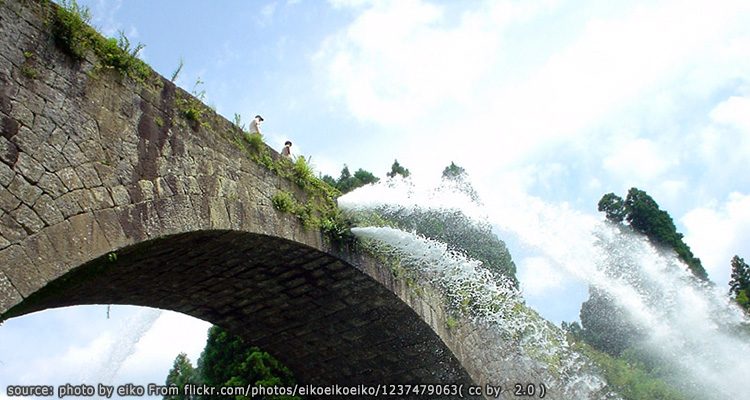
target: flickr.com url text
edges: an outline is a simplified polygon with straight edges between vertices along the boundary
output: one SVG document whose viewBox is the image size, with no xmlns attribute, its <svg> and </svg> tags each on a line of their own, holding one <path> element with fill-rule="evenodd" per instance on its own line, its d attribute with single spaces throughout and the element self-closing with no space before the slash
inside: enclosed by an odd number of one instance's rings
<svg viewBox="0 0 750 400">
<path fill-rule="evenodd" d="M 545 384 L 516 384 L 514 389 L 491 385 L 435 384 L 393 384 L 371 385 L 305 385 L 283 386 L 224 386 L 218 387 L 203 385 L 187 384 L 181 387 L 173 385 L 166 386 L 151 383 L 147 385 L 126 384 L 113 386 L 103 384 L 93 385 L 84 384 L 74 385 L 67 383 L 56 387 L 52 385 L 9 385 L 6 390 L 7 397 L 54 397 L 60 399 L 67 397 L 89 397 L 110 398 L 115 394 L 120 397 L 165 396 L 187 395 L 192 396 L 245 396 L 253 398 L 260 396 L 353 396 L 381 397 L 422 396 L 429 398 L 436 396 L 443 396 L 457 398 L 484 396 L 497 399 L 506 390 L 517 396 L 544 398 L 546 391 Z"/>
</svg>

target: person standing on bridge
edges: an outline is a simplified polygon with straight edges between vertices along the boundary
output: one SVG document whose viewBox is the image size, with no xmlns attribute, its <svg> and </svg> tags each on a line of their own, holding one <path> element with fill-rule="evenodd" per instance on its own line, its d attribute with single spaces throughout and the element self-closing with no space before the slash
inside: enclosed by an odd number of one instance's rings
<svg viewBox="0 0 750 400">
<path fill-rule="evenodd" d="M 250 122 L 249 129 L 249 134 L 261 134 L 260 130 L 260 126 L 261 124 L 264 120 L 260 115 L 256 115 L 254 119 Z"/>
<path fill-rule="evenodd" d="M 281 151 L 281 154 L 283 157 L 291 160 L 292 156 L 291 151 L 292 142 L 287 140 L 284 145 L 284 146 Z"/>
</svg>

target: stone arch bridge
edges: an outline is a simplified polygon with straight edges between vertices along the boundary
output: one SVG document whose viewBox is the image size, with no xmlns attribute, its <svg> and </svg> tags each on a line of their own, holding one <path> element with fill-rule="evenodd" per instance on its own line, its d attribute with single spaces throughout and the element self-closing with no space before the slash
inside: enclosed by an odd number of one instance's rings
<svg viewBox="0 0 750 400">
<path fill-rule="evenodd" d="M 295 216 L 273 209 L 272 196 L 283 189 L 304 202 L 309 195 L 295 184 L 249 158 L 238 145 L 241 134 L 234 126 L 159 75 L 140 83 L 99 65 L 93 53 L 78 61 L 58 49 L 46 23 L 54 6 L 46 2 L 0 1 L 0 223 L 0 317 L 5 319 L 48 308 L 85 304 L 133 304 L 175 310 L 222 326 L 280 358 L 303 383 L 439 383 L 480 384 L 487 380 L 487 361 L 477 357 L 478 344 L 449 332 L 440 302 L 416 296 L 385 267 L 363 255 L 341 251 L 326 243 L 318 230 L 305 228 Z M 190 121 L 179 106 L 201 107 L 201 121 Z"/>
</svg>

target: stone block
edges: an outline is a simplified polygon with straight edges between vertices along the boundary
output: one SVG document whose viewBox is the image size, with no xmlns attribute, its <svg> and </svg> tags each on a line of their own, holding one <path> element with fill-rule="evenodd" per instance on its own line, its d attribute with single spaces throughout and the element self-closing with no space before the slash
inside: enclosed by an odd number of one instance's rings
<svg viewBox="0 0 750 400">
<path fill-rule="evenodd" d="M 49 172 L 45 172 L 41 177 L 37 183 L 37 187 L 41 188 L 43 191 L 53 198 L 56 198 L 68 192 L 68 190 L 58 176 L 54 174 Z"/>
<path fill-rule="evenodd" d="M 62 152 L 65 145 L 68 142 L 69 138 L 66 130 L 59 126 L 54 129 L 52 133 L 47 139 L 47 143 L 53 146 L 57 151 Z"/>
<path fill-rule="evenodd" d="M 84 187 L 88 188 L 92 188 L 103 185 L 94 167 L 94 163 L 87 163 L 77 166 L 75 170 L 78 176 L 81 180 Z"/>
<path fill-rule="evenodd" d="M 131 199 L 127 189 L 123 185 L 119 185 L 113 187 L 109 189 L 113 200 L 115 205 L 120 206 L 127 205 L 131 203 Z"/>
<path fill-rule="evenodd" d="M 4 136 L 0 136 L 0 161 L 4 162 L 10 166 L 14 165 L 17 160 L 18 154 L 19 152 L 16 144 L 10 141 Z M 4 125 L 3 128 L 5 134 L 6 128 Z M 15 134 L 15 132 L 12 133 Z"/>
<path fill-rule="evenodd" d="M 77 200 L 77 195 L 72 192 L 70 192 L 61 196 L 54 200 L 56 208 L 61 212 L 64 218 L 67 218 L 72 216 L 84 212 Z"/>
<path fill-rule="evenodd" d="M 94 167 L 103 185 L 109 187 L 113 187 L 119 185 L 116 175 L 115 170 L 108 162 L 106 159 L 102 159 L 102 162 L 94 163 Z"/>
<path fill-rule="evenodd" d="M 12 139 L 21 151 L 26 152 L 33 155 L 39 148 L 44 141 L 42 137 L 38 133 L 33 131 L 27 126 L 21 126 L 18 131 L 18 133 Z"/>
<path fill-rule="evenodd" d="M 63 263 L 68 266 L 77 266 L 100 256 L 112 250 L 105 236 L 103 231 L 95 219 L 93 213 L 85 213 L 74 216 L 63 222 L 45 229 L 45 232 Z"/>
<path fill-rule="evenodd" d="M 139 197 L 139 201 L 149 201 L 154 199 L 154 185 L 152 181 L 148 180 L 140 180 L 137 182 Z"/>
<path fill-rule="evenodd" d="M 43 194 L 37 201 L 33 208 L 37 215 L 48 225 L 53 225 L 63 221 L 63 216 L 62 212 L 58 209 L 56 204 L 54 200 L 47 194 Z"/>
<path fill-rule="evenodd" d="M 126 235 L 120 223 L 120 218 L 117 211 L 114 209 L 106 209 L 102 210 L 94 211 L 94 216 L 99 225 L 102 229 L 104 235 L 112 246 L 115 249 L 124 247 L 133 243 L 134 241 Z"/>
<path fill-rule="evenodd" d="M 2 189 L 0 192 L 0 209 L 6 212 L 10 212 L 16 209 L 21 202 L 19 199 L 6 189 Z"/>
<path fill-rule="evenodd" d="M 86 156 L 80 149 L 76 143 L 72 140 L 69 140 L 64 146 L 62 150 L 63 155 L 70 165 L 77 166 L 84 163 L 88 160 Z"/>
<path fill-rule="evenodd" d="M 50 172 L 57 172 L 69 166 L 68 162 L 59 150 L 58 150 L 53 146 L 48 143 L 43 143 L 40 147 L 35 150 L 36 151 L 30 154 L 39 162 L 43 165 L 46 170 Z"/>
<path fill-rule="evenodd" d="M 41 277 L 37 269 L 27 256 L 20 245 L 13 245 L 0 251 L 0 271 L 6 276 L 13 286 L 23 297 L 27 297 L 45 283 Z"/>
<path fill-rule="evenodd" d="M 7 187 L 7 185 L 11 183 L 15 174 L 11 168 L 5 164 L 4 163 L 0 163 L 0 185 Z"/>
<path fill-rule="evenodd" d="M 4 313 L 17 304 L 21 302 L 23 298 L 16 288 L 13 285 L 5 273 L 0 271 L 0 314 Z"/>
<path fill-rule="evenodd" d="M 77 189 L 83 188 L 83 184 L 80 178 L 72 167 L 69 167 L 62 169 L 56 173 L 66 188 L 71 191 Z"/>
<path fill-rule="evenodd" d="M 11 215 L 6 213 L 0 217 L 0 235 L 5 239 L 11 243 L 15 243 L 20 241 L 26 237 L 27 233 L 20 224 L 17 223 L 14 218 L 11 217 Z"/>
<path fill-rule="evenodd" d="M 31 261 L 36 267 L 42 277 L 46 281 L 50 281 L 62 275 L 67 272 L 66 266 L 54 246 L 45 232 L 41 232 L 28 238 L 23 244 L 24 251 Z"/>
<path fill-rule="evenodd" d="M 43 221 L 36 214 L 33 210 L 26 205 L 22 203 L 17 209 L 10 213 L 13 218 L 26 230 L 28 234 L 32 234 L 37 232 L 41 230 L 45 225 Z"/>
<path fill-rule="evenodd" d="M 23 202 L 29 206 L 33 206 L 35 202 L 42 194 L 42 190 L 30 184 L 26 179 L 17 174 L 8 186 L 8 190 Z"/>
<path fill-rule="evenodd" d="M 25 177 L 29 182 L 34 183 L 38 182 L 40 178 L 45 171 L 43 166 L 26 153 L 22 152 L 18 155 L 18 159 L 14 167 L 16 171 Z"/>
<path fill-rule="evenodd" d="M 114 206 L 114 202 L 109 192 L 106 188 L 102 187 L 97 187 L 90 190 L 95 202 L 95 210 L 106 208 L 110 208 Z"/>
</svg>

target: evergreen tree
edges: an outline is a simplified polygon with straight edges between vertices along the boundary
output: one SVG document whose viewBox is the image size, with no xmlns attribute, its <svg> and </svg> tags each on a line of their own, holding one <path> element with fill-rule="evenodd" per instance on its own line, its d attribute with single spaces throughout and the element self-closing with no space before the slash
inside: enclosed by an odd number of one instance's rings
<svg viewBox="0 0 750 400">
<path fill-rule="evenodd" d="M 658 204 L 644 191 L 631 187 L 625 200 L 612 193 L 605 194 L 598 204 L 598 210 L 604 212 L 608 220 L 619 225 L 625 220 L 632 229 L 645 235 L 653 244 L 669 248 L 675 251 L 680 259 L 686 263 L 694 276 L 704 281 L 708 280 L 708 276 L 699 259 L 695 257 L 687 244 L 682 240 L 683 235 L 677 231 L 671 216 L 665 211 L 659 209 Z"/>
<path fill-rule="evenodd" d="M 442 178 L 444 185 L 445 183 L 459 190 L 469 196 L 472 201 L 480 205 L 479 197 L 476 191 L 473 187 L 464 168 L 457 166 L 453 161 L 451 164 L 444 169 L 442 173 Z"/>
<path fill-rule="evenodd" d="M 180 394 L 173 396 L 168 395 L 164 396 L 164 400 L 188 400 L 193 399 L 193 397 L 182 393 L 186 384 L 196 384 L 198 380 L 198 376 L 192 364 L 185 353 L 180 353 L 175 359 L 173 366 L 168 375 L 166 381 L 167 386 L 173 385 L 178 388 Z"/>
<path fill-rule="evenodd" d="M 446 179 L 462 179 L 466 174 L 465 169 L 456 165 L 453 161 L 451 164 L 444 169 L 442 173 L 442 177 Z"/>
<path fill-rule="evenodd" d="M 379 178 L 375 177 L 371 172 L 364 170 L 360 168 L 352 175 L 347 165 L 345 164 L 337 181 L 327 174 L 320 179 L 339 190 L 343 194 L 347 193 L 355 189 L 365 185 L 378 182 Z"/>
<path fill-rule="evenodd" d="M 732 258 L 731 263 L 732 271 L 729 283 L 730 288 L 729 293 L 742 308 L 746 310 L 750 310 L 750 268 L 743 258 L 736 255 Z"/>
<path fill-rule="evenodd" d="M 605 194 L 598 203 L 598 210 L 604 212 L 608 221 L 624 229 L 631 229 L 646 236 L 654 245 L 674 250 L 680 259 L 684 261 L 695 277 L 707 281 L 707 275 L 698 258 L 694 257 L 688 246 L 682 241 L 683 235 L 678 233 L 671 217 L 666 211 L 661 210 L 656 202 L 644 191 L 631 187 L 625 200 L 613 193 Z M 590 298 L 582 304 L 580 315 L 582 329 L 581 336 L 584 340 L 595 348 L 614 356 L 618 356 L 636 343 L 642 335 L 636 327 L 624 318 L 625 313 L 614 300 L 602 292 L 590 288 Z M 629 270 L 636 267 L 630 264 L 626 258 L 620 258 L 616 265 L 606 265 L 607 271 L 612 277 L 627 279 Z"/>
<path fill-rule="evenodd" d="M 613 193 L 609 193 L 604 195 L 598 204 L 598 211 L 604 212 L 608 220 L 615 223 L 621 223 L 626 216 L 625 203 L 622 198 Z"/>
<path fill-rule="evenodd" d="M 394 160 L 394 164 L 393 162 L 391 169 L 391 172 L 387 173 L 387 177 L 393 178 L 397 175 L 401 175 L 404 179 L 410 175 L 410 171 L 399 164 L 397 160 Z"/>
<path fill-rule="evenodd" d="M 211 386 L 278 386 L 294 386 L 294 380 L 291 371 L 273 357 L 257 348 L 246 345 L 241 338 L 230 334 L 217 326 L 213 326 L 209 331 L 207 343 L 198 362 L 198 368 L 202 383 Z M 285 400 L 298 399 L 298 397 L 282 396 L 271 396 L 268 400 Z M 205 399 L 222 399 L 218 396 L 206 396 Z M 236 400 L 250 399 L 249 397 L 237 396 Z"/>
</svg>

